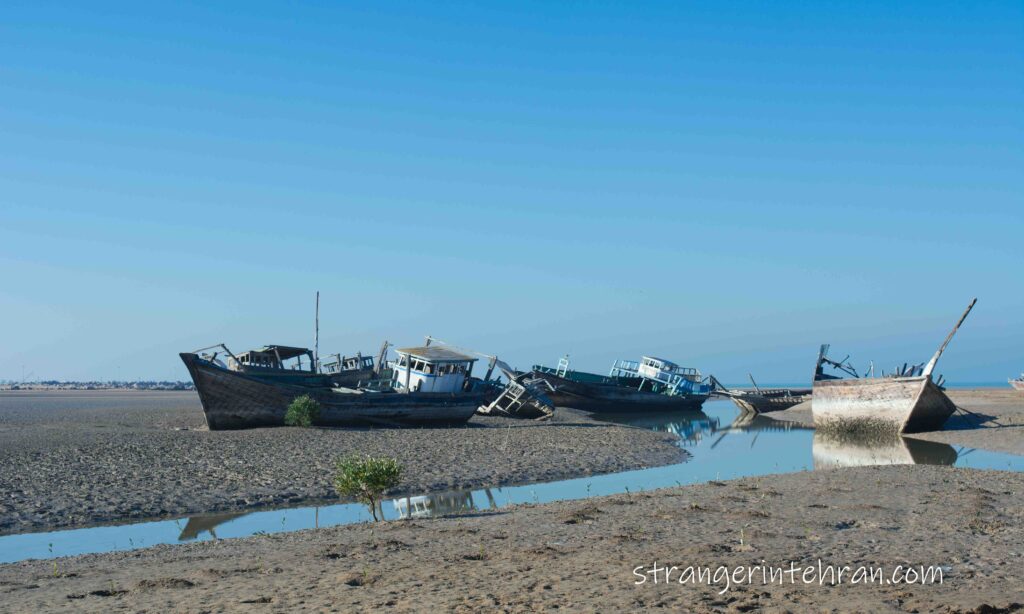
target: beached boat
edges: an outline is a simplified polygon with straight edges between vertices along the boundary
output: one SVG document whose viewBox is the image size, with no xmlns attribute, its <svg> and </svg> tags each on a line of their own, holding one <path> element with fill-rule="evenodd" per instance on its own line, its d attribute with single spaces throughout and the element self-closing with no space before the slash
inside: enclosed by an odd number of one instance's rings
<svg viewBox="0 0 1024 614">
<path fill-rule="evenodd" d="M 712 385 L 706 382 L 697 369 L 681 367 L 669 361 L 652 357 L 643 357 L 641 361 L 615 361 L 608 376 L 570 370 L 567 356 L 562 358 L 555 369 L 539 365 L 533 366 L 531 376 L 546 381 L 552 389 L 546 396 L 556 405 L 597 412 L 699 410 L 710 395 Z"/>
<path fill-rule="evenodd" d="M 326 361 L 319 360 L 314 352 L 307 348 L 279 345 L 269 345 L 237 354 L 232 353 L 225 344 L 219 344 L 191 352 L 207 361 L 232 371 L 284 384 L 312 387 L 355 386 L 376 377 L 373 357 L 358 354 L 354 356 L 330 355 Z"/>
<path fill-rule="evenodd" d="M 282 425 L 288 405 L 298 396 L 308 395 L 320 403 L 321 409 L 317 424 L 325 426 L 366 425 L 406 426 L 430 424 L 454 424 L 466 422 L 481 404 L 485 404 L 500 391 L 495 384 L 470 376 L 477 358 L 442 346 L 428 345 L 396 350 L 398 358 L 387 371 L 380 372 L 388 378 L 367 382 L 361 387 L 299 385 L 279 378 L 269 378 L 260 373 L 237 371 L 195 353 L 180 354 L 196 386 L 210 430 L 235 429 Z"/>
<path fill-rule="evenodd" d="M 1016 390 L 1024 391 L 1024 374 L 1023 372 L 1019 378 L 1013 379 L 1008 380 L 1009 384 Z"/>
<path fill-rule="evenodd" d="M 835 361 L 827 357 L 829 345 L 822 345 L 819 351 L 813 381 L 812 412 L 816 428 L 837 431 L 885 431 L 913 433 L 940 429 L 957 408 L 939 384 L 931 379 L 937 362 L 958 329 L 976 303 L 976 298 L 970 304 L 943 343 L 927 364 L 901 368 L 896 373 L 880 377 L 860 377 L 846 359 Z M 847 379 L 824 372 L 825 367 L 832 367 L 853 377 Z"/>
<path fill-rule="evenodd" d="M 757 384 L 751 375 L 751 381 L 754 386 L 753 390 L 745 390 L 729 389 L 712 377 L 713 390 L 711 394 L 728 398 L 743 411 L 749 413 L 766 413 L 788 409 L 811 399 L 812 389 L 784 388 L 762 389 Z"/>
</svg>

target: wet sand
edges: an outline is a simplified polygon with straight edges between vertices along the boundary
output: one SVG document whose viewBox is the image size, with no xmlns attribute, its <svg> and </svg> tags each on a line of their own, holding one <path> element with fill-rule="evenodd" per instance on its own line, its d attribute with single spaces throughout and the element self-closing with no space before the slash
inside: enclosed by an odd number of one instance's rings
<svg viewBox="0 0 1024 614">
<path fill-rule="evenodd" d="M 1024 542 L 1024 475 L 932 466 L 886 466 L 797 473 L 534 506 L 520 506 L 471 516 L 358 525 L 251 538 L 149 548 L 140 551 L 0 565 L 0 608 L 15 611 L 148 611 L 221 612 L 366 611 L 389 607 L 399 611 L 533 611 L 558 607 L 572 611 L 620 611 L 654 608 L 701 612 L 738 611 L 1011 612 L 1020 609 Z M 944 583 L 923 585 L 845 584 L 838 586 L 799 583 L 736 585 L 720 596 L 721 585 L 668 583 L 635 585 L 634 567 L 659 563 L 678 566 L 816 565 L 818 558 L 826 565 L 883 566 L 888 579 L 897 565 L 942 566 Z"/>
<path fill-rule="evenodd" d="M 672 435 L 594 421 L 585 414 L 560 408 L 551 423 L 475 416 L 466 427 L 414 429 L 309 429 L 283 428 L 212 432 L 206 430 L 197 395 L 185 392 L 63 391 L 59 392 L 0 392 L 0 534 L 46 530 L 219 511 L 252 510 L 273 506 L 338 502 L 331 483 L 335 458 L 348 453 L 396 456 L 406 468 L 401 487 L 392 494 L 413 494 L 562 479 L 680 462 L 685 456 Z"/>
</svg>

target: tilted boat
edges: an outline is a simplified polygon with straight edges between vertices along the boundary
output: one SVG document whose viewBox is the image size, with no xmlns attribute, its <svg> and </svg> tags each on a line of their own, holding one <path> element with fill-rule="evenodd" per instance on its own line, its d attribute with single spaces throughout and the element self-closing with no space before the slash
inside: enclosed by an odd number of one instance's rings
<svg viewBox="0 0 1024 614">
<path fill-rule="evenodd" d="M 1024 374 L 1023 372 L 1019 378 L 1013 379 L 1008 380 L 1009 384 L 1016 390 L 1024 391 Z"/>
<path fill-rule="evenodd" d="M 828 345 L 823 345 L 819 351 L 813 381 L 812 412 L 816 428 L 824 430 L 845 431 L 861 431 L 920 432 L 940 429 L 957 408 L 945 393 L 941 385 L 932 380 L 932 374 L 941 355 L 976 303 L 974 298 L 943 343 L 927 364 L 905 367 L 888 376 L 861 378 L 846 360 L 834 361 L 827 357 Z M 825 366 L 831 366 L 853 377 L 849 379 L 825 373 Z"/>
<path fill-rule="evenodd" d="M 236 429 L 283 425 L 286 408 L 297 396 L 308 395 L 321 404 L 320 415 L 316 424 L 326 426 L 367 425 L 404 426 L 432 424 L 456 424 L 466 422 L 480 405 L 497 395 L 499 390 L 495 383 L 471 377 L 475 357 L 437 344 L 396 350 L 399 358 L 387 369 L 379 368 L 378 379 L 365 381 L 361 387 L 298 384 L 281 377 L 267 377 L 265 373 L 231 369 L 224 365 L 195 353 L 180 354 L 196 386 L 210 430 Z M 387 344 L 385 344 L 379 364 L 386 358 Z"/>
<path fill-rule="evenodd" d="M 531 377 L 546 381 L 552 389 L 545 394 L 556 405 L 597 412 L 699 410 L 710 395 L 712 385 L 706 382 L 697 369 L 681 367 L 667 360 L 644 356 L 641 361 L 620 360 L 614 363 L 608 376 L 570 370 L 567 356 L 561 359 L 556 369 L 538 365 L 532 367 Z"/>
<path fill-rule="evenodd" d="M 742 390 L 728 389 L 712 377 L 713 390 L 711 394 L 728 398 L 743 411 L 749 413 L 766 413 L 788 409 L 811 399 L 811 389 L 783 388 L 764 389 L 759 387 L 751 375 L 750 379 L 754 386 L 753 390 Z"/>
</svg>

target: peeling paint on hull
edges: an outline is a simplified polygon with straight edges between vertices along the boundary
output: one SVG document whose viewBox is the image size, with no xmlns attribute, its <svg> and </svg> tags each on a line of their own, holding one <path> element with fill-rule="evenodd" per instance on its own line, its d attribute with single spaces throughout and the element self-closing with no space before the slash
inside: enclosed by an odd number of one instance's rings
<svg viewBox="0 0 1024 614">
<path fill-rule="evenodd" d="M 318 425 L 325 426 L 371 425 L 410 426 L 433 424 L 461 424 L 469 420 L 480 405 L 494 394 L 490 391 L 454 393 L 342 393 L 329 388 L 314 388 L 269 382 L 225 369 L 202 360 L 194 354 L 182 353 L 181 357 L 188 369 L 198 392 L 208 426 L 212 430 L 240 429 L 283 425 L 286 408 L 299 395 L 310 395 L 322 405 Z"/>
<path fill-rule="evenodd" d="M 943 391 L 934 384 L 928 376 L 915 377 L 846 379 L 816 381 L 813 385 L 812 402 L 812 412 L 816 428 L 828 431 L 873 431 L 907 433 L 940 430 L 956 408 Z"/>
</svg>

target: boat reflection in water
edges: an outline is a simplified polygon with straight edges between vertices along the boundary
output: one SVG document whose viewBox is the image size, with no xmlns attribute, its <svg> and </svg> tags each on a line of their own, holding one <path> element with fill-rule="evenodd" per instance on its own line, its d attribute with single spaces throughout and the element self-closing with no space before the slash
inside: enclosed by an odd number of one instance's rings
<svg viewBox="0 0 1024 614">
<path fill-rule="evenodd" d="M 407 519 L 437 517 L 470 512 L 479 509 L 473 499 L 473 491 L 466 490 L 416 496 L 409 496 L 392 500 L 393 507 L 399 519 Z M 490 489 L 484 489 L 484 493 L 488 501 L 488 509 L 494 509 L 498 507 Z"/>
<path fill-rule="evenodd" d="M 179 542 L 191 541 L 199 538 L 203 532 L 208 533 L 211 538 L 218 539 L 215 528 L 222 524 L 227 523 L 240 517 L 248 515 L 248 513 L 225 513 L 223 514 L 214 514 L 195 516 L 189 518 L 185 526 L 178 537 Z"/>
<path fill-rule="evenodd" d="M 839 467 L 882 465 L 930 464 L 937 465 L 954 465 L 958 458 L 958 451 L 948 444 L 892 435 L 887 437 L 860 437 L 849 434 L 831 433 L 816 431 L 813 437 L 812 455 L 815 469 L 825 469 Z"/>
<path fill-rule="evenodd" d="M 601 420 L 627 425 L 659 432 L 666 432 L 676 435 L 688 444 L 695 444 L 708 434 L 718 431 L 721 423 L 719 418 L 709 416 L 703 411 L 687 411 L 667 413 L 605 413 L 600 415 Z"/>
</svg>

